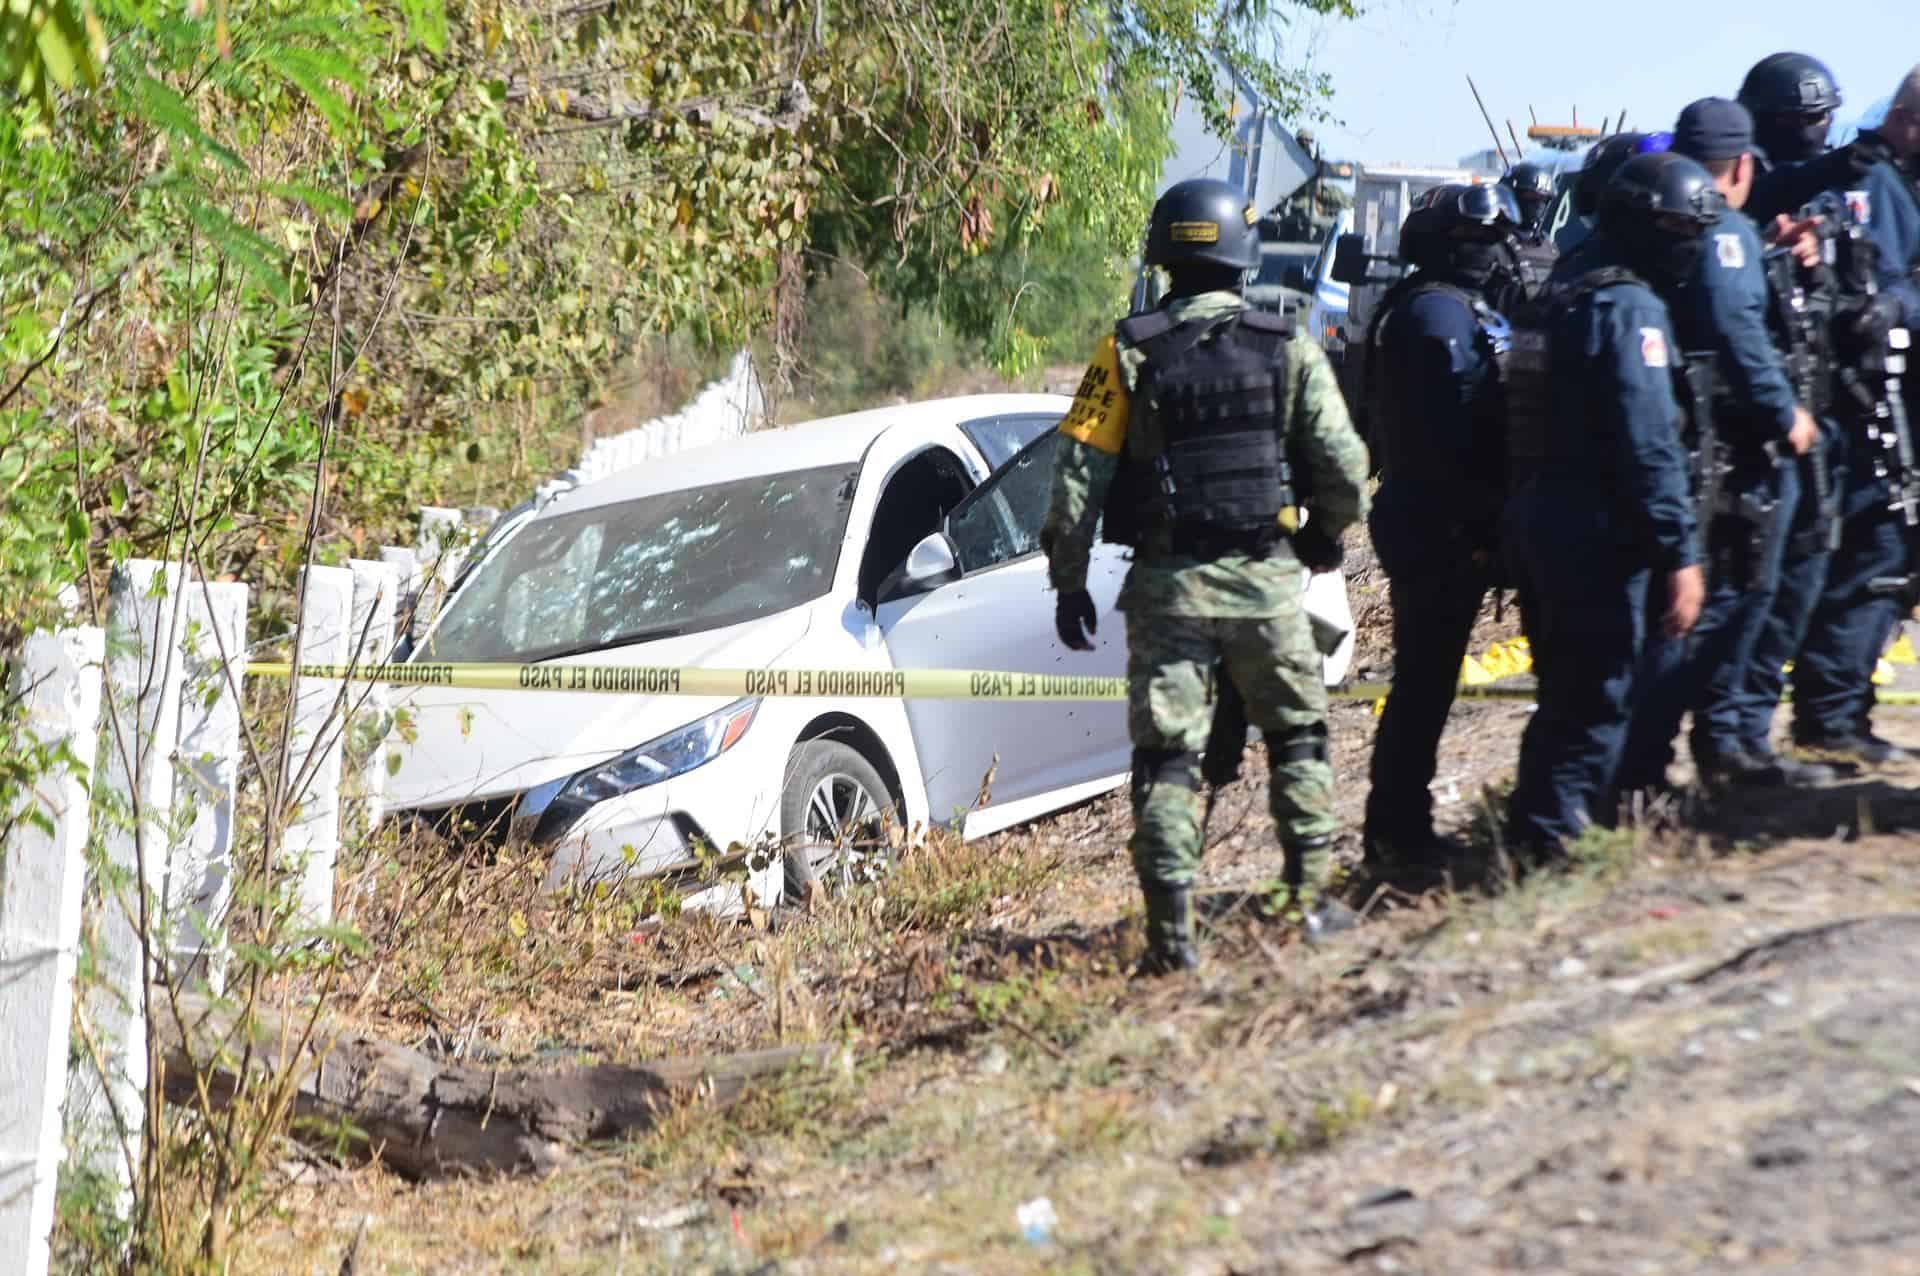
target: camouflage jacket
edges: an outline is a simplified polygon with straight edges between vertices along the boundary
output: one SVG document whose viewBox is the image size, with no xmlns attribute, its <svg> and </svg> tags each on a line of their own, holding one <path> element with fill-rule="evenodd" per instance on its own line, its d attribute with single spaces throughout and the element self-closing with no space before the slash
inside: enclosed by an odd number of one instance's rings
<svg viewBox="0 0 1920 1276">
<path fill-rule="evenodd" d="M 1143 363 L 1141 354 L 1110 336 L 1101 344 L 1061 425 L 1049 509 L 1040 538 L 1049 558 L 1051 584 L 1059 593 L 1084 589 L 1095 529 L 1130 430 L 1159 433 L 1150 413 L 1133 414 L 1131 397 Z M 1234 554 L 1207 562 L 1178 556 L 1151 542 L 1139 548 L 1119 600 L 1120 610 L 1206 618 L 1244 619 L 1274 616 L 1298 605 L 1303 586 L 1302 567 L 1285 546 L 1262 560 Z M 1285 403 L 1283 430 L 1307 473 L 1295 477 L 1311 495 L 1309 515 L 1336 535 L 1366 517 L 1368 458 L 1324 353 L 1302 332 L 1289 345 L 1288 366 L 1294 393 Z M 1246 307 L 1235 292 L 1209 292 L 1167 303 L 1174 321 L 1211 317 Z M 1151 454 L 1157 439 L 1141 438 Z"/>
</svg>

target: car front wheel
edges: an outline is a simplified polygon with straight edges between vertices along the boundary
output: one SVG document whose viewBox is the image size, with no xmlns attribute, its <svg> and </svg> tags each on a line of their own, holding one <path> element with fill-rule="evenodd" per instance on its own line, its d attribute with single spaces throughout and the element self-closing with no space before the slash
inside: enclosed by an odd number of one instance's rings
<svg viewBox="0 0 1920 1276">
<path fill-rule="evenodd" d="M 886 785 L 873 765 L 859 751 L 835 741 L 815 740 L 802 743 L 791 757 L 782 794 L 781 824 L 787 898 L 791 903 L 805 900 L 811 883 L 817 881 L 830 890 L 840 890 L 885 864 L 888 852 L 884 825 L 893 805 Z"/>
</svg>

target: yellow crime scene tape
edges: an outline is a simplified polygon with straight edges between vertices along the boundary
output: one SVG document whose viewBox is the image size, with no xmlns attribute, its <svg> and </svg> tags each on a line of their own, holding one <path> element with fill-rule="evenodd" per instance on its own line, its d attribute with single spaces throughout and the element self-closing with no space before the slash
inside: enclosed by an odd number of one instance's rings
<svg viewBox="0 0 1920 1276">
<path fill-rule="evenodd" d="M 301 676 L 406 686 L 660 696 L 870 698 L 1012 701 L 1124 701 L 1128 696 L 1125 676 L 1042 674 L 981 670 L 702 669 L 677 667 L 485 663 L 408 663 L 381 665 L 300 665 Z M 1535 697 L 1531 685 L 1506 685 L 1507 680 L 1533 671 L 1529 643 L 1524 637 L 1491 644 L 1482 654 L 1464 658 L 1457 698 L 1466 700 L 1529 701 Z M 1329 689 L 1329 698 L 1371 702 L 1375 715 L 1383 711 L 1391 683 L 1363 682 Z M 1892 665 L 1916 663 L 1914 649 L 1904 636 L 1889 651 L 1874 679 L 1880 687 L 1892 681 Z M 256 662 L 247 671 L 262 677 L 289 678 L 294 666 L 284 662 Z M 1878 691 L 1879 704 L 1920 706 L 1920 692 Z"/>
<path fill-rule="evenodd" d="M 301 665 L 301 677 L 406 686 L 665 696 L 796 697 L 1077 701 L 1125 701 L 1128 693 L 1124 676 L 1058 675 L 976 670 L 708 669 L 624 666 L 424 663 L 379 666 Z M 1532 699 L 1532 689 L 1483 683 L 1461 686 L 1458 695 L 1470 699 Z M 1390 685 L 1370 682 L 1329 689 L 1330 697 L 1366 701 L 1384 698 Z M 292 666 L 284 662 L 250 663 L 247 673 L 276 679 L 290 677 Z"/>
<path fill-rule="evenodd" d="M 301 677 L 385 683 L 389 685 L 660 696 L 743 697 L 805 697 L 1069 701 L 1126 699 L 1125 677 L 967 670 L 719 669 L 601 665 L 416 663 L 354 666 L 311 664 L 300 665 Z M 293 667 L 283 661 L 251 664 L 247 672 L 269 677 L 289 677 Z"/>
</svg>

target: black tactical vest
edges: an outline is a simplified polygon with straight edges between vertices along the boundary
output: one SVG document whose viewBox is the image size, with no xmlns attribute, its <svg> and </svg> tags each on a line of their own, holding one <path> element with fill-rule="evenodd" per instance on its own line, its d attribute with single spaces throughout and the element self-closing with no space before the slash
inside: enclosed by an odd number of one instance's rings
<svg viewBox="0 0 1920 1276">
<path fill-rule="evenodd" d="M 1158 431 L 1131 430 L 1104 510 L 1103 539 L 1135 547 L 1162 547 L 1177 555 L 1208 560 L 1227 554 L 1265 555 L 1281 539 L 1280 515 L 1296 503 L 1283 433 L 1290 378 L 1286 353 L 1293 326 L 1287 317 L 1253 309 L 1177 323 L 1162 309 L 1129 317 L 1117 326 L 1117 338 L 1144 360 L 1132 395 L 1136 413 L 1150 413 Z"/>
<path fill-rule="evenodd" d="M 1456 300 L 1474 316 L 1477 347 L 1499 367 L 1506 352 L 1507 322 L 1478 294 L 1459 285 L 1418 272 L 1395 284 L 1382 298 L 1368 330 L 1363 392 L 1367 430 L 1365 439 L 1375 470 L 1388 474 L 1407 461 L 1398 455 L 1402 442 L 1425 428 L 1423 405 L 1412 400 L 1413 389 L 1393 373 L 1405 365 L 1385 340 L 1392 316 L 1425 292 L 1438 291 Z M 1503 459 L 1503 449 L 1496 440 L 1486 461 L 1496 472 Z M 1498 434 L 1504 437 L 1504 422 L 1494 422 Z M 1476 422 L 1476 435 L 1484 434 L 1483 422 Z"/>
<path fill-rule="evenodd" d="M 1580 299 L 1605 288 L 1627 284 L 1647 285 L 1636 273 L 1621 267 L 1604 267 L 1550 287 L 1526 303 L 1515 304 L 1510 315 L 1510 347 L 1499 367 L 1506 389 L 1509 483 L 1516 488 L 1539 470 L 1548 457 L 1548 442 L 1555 426 L 1551 374 L 1551 334 L 1568 309 Z M 1713 449 L 1711 403 L 1715 365 L 1712 352 L 1686 352 L 1676 349 L 1669 351 L 1674 394 L 1686 418 L 1682 428 L 1684 444 L 1694 453 L 1696 494 L 1707 480 L 1702 469 Z"/>
<path fill-rule="evenodd" d="M 1538 296 L 1547 288 L 1549 279 L 1560 254 L 1552 239 L 1544 236 L 1528 238 L 1522 241 L 1517 251 L 1520 274 L 1519 284 L 1526 297 Z M 1518 299 L 1504 299 L 1516 305 Z"/>
<path fill-rule="evenodd" d="M 1547 442 L 1553 428 L 1553 401 L 1550 363 L 1552 330 L 1566 310 L 1583 296 L 1607 287 L 1640 281 L 1633 273 L 1622 268 L 1608 267 L 1590 272 L 1570 282 L 1549 285 L 1524 302 L 1517 302 L 1507 315 L 1511 329 L 1508 350 L 1499 365 L 1507 409 L 1507 459 L 1509 482 L 1515 488 L 1538 471 L 1548 455 Z"/>
</svg>

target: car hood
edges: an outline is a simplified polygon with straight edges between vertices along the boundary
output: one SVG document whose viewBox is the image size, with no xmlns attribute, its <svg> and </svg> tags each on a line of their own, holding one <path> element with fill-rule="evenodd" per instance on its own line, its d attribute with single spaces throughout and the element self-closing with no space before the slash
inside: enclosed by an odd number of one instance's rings
<svg viewBox="0 0 1920 1276">
<path fill-rule="evenodd" d="M 726 698 L 422 687 L 393 691 L 397 725 L 387 738 L 386 805 L 395 809 L 439 807 L 512 794 L 574 773 L 695 720 L 728 702 Z M 789 652 L 808 630 L 811 608 L 803 607 L 729 627 L 544 662 L 548 666 L 601 665 L 697 668 L 753 668 L 771 665 Z"/>
</svg>

